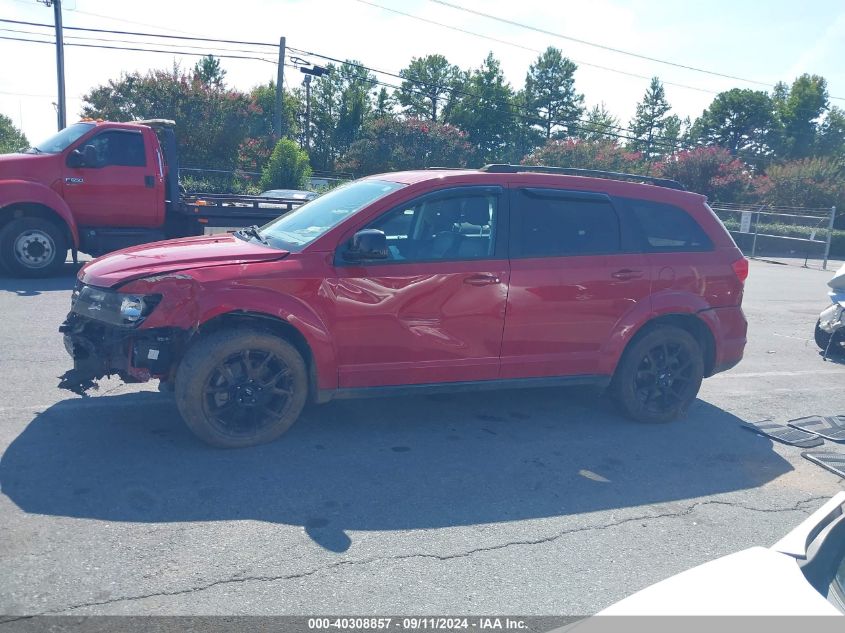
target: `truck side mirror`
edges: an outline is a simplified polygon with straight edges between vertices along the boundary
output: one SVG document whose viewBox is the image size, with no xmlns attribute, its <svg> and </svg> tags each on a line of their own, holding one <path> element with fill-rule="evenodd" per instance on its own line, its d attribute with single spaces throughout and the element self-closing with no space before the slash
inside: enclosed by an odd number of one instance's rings
<svg viewBox="0 0 845 633">
<path fill-rule="evenodd" d="M 67 165 L 72 168 L 91 167 L 95 167 L 98 162 L 98 157 L 96 147 L 92 145 L 88 145 L 74 150 L 68 155 L 67 161 Z"/>
<path fill-rule="evenodd" d="M 84 158 L 82 153 L 79 149 L 75 149 L 67 156 L 67 166 L 73 168 L 79 168 L 84 166 Z"/>
<path fill-rule="evenodd" d="M 348 261 L 356 261 L 386 259 L 389 257 L 389 252 L 386 237 L 382 231 L 375 229 L 364 229 L 354 234 L 350 247 L 343 254 L 344 259 Z"/>
</svg>

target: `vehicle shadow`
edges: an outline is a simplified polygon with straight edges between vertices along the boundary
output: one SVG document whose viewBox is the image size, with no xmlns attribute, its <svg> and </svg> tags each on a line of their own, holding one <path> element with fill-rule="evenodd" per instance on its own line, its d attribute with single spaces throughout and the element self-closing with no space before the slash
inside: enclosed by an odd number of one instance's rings
<svg viewBox="0 0 845 633">
<path fill-rule="evenodd" d="M 84 263 L 74 264 L 67 261 L 55 276 L 44 278 L 18 278 L 12 277 L 4 270 L 0 269 L 0 291 L 12 292 L 20 296 L 34 296 L 53 291 L 64 291 L 72 289 L 75 283 L 77 273 Z"/>
<path fill-rule="evenodd" d="M 771 447 L 770 440 L 741 429 L 735 416 L 702 401 L 695 402 L 686 421 L 667 425 L 642 425 L 623 419 L 592 392 L 539 389 L 488 393 L 335 402 L 311 408 L 286 436 L 271 444 L 232 452 L 210 448 L 197 441 L 182 423 L 172 401 L 159 394 L 143 393 L 63 401 L 40 413 L 9 446 L 0 462 L 1 490 L 25 512 L 112 521 L 159 522 L 254 519 L 303 527 L 315 542 L 332 551 L 345 551 L 351 543 L 347 530 L 408 530 L 540 518 L 659 503 L 757 487 L 792 469 Z"/>
</svg>

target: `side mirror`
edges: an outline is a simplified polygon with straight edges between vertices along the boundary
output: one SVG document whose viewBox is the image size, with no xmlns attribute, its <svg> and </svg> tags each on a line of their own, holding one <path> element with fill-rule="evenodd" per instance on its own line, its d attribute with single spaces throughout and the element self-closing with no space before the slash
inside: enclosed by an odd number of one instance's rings
<svg viewBox="0 0 845 633">
<path fill-rule="evenodd" d="M 96 148 L 92 145 L 87 145 L 80 149 L 78 148 L 72 151 L 68 156 L 67 161 L 67 165 L 72 168 L 93 167 L 97 165 L 98 159 Z"/>
<path fill-rule="evenodd" d="M 79 149 L 75 149 L 68 155 L 67 159 L 67 163 L 68 167 L 75 168 L 79 168 L 83 167 L 85 161 L 82 153 Z"/>
<path fill-rule="evenodd" d="M 389 257 L 389 252 L 386 237 L 382 231 L 375 229 L 365 229 L 358 232 L 354 235 L 349 249 L 344 252 L 343 257 L 348 261 L 356 261 L 386 259 Z"/>
</svg>

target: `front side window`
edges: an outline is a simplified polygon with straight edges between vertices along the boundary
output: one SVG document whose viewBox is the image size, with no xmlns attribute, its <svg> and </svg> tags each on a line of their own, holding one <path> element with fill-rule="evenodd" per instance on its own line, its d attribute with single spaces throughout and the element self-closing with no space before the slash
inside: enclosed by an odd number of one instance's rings
<svg viewBox="0 0 845 633">
<path fill-rule="evenodd" d="M 479 191 L 467 192 L 453 191 L 441 195 L 424 197 L 410 201 L 384 214 L 365 228 L 380 230 L 386 234 L 389 252 L 388 261 L 422 261 L 480 259 L 493 257 L 498 212 L 498 194 Z"/>
<path fill-rule="evenodd" d="M 91 123 L 80 122 L 67 127 L 45 140 L 32 146 L 26 153 L 58 153 L 63 151 L 82 136 L 93 128 L 95 124 Z"/>
<path fill-rule="evenodd" d="M 262 237 L 275 247 L 296 251 L 300 250 L 358 211 L 404 186 L 400 183 L 376 180 L 359 180 L 332 190 L 267 224 L 260 231 Z"/>
<path fill-rule="evenodd" d="M 654 252 L 676 252 L 709 250 L 713 248 L 712 242 L 704 231 L 686 211 L 673 205 L 643 200 L 629 199 L 625 201 L 641 229 L 645 243 L 646 250 Z"/>
<path fill-rule="evenodd" d="M 137 132 L 106 131 L 96 135 L 84 144 L 95 147 L 96 161 L 93 165 L 85 165 L 89 167 L 123 166 L 130 167 L 142 167 L 146 165 L 145 149 L 142 134 Z"/>
<path fill-rule="evenodd" d="M 603 197 L 575 196 L 569 197 L 564 193 L 551 190 L 531 190 L 525 189 L 516 191 L 513 215 L 518 232 L 516 249 L 521 257 L 543 257 L 603 254 L 618 252 L 620 248 L 620 236 L 619 219 L 610 201 Z"/>
</svg>

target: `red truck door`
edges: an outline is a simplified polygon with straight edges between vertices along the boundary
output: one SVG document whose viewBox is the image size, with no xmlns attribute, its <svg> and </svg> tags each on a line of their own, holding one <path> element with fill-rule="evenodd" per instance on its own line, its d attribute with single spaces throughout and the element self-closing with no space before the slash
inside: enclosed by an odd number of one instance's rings
<svg viewBox="0 0 845 633">
<path fill-rule="evenodd" d="M 77 169 L 64 164 L 64 198 L 80 226 L 107 227 L 133 227 L 154 228 L 162 225 L 164 217 L 162 183 L 154 146 L 145 141 L 145 134 L 140 130 L 105 128 L 74 147 L 93 159 Z M 94 151 L 86 150 L 86 146 L 92 146 Z"/>
</svg>

